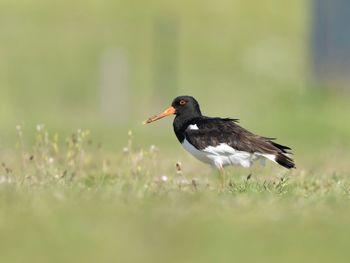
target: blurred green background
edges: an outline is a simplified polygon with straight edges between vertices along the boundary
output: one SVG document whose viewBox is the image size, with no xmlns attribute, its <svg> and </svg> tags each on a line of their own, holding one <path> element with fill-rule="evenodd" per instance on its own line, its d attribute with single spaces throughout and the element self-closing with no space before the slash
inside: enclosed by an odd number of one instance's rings
<svg viewBox="0 0 350 263">
<path fill-rule="evenodd" d="M 133 129 L 142 147 L 146 137 L 148 142 L 162 145 L 175 144 L 176 140 L 170 130 L 170 120 L 157 123 L 157 128 L 140 126 L 142 120 L 169 105 L 174 96 L 186 94 L 195 96 L 201 102 L 203 112 L 213 116 L 229 116 L 241 119 L 242 125 L 260 134 L 278 137 L 285 143 L 306 151 L 321 147 L 349 145 L 350 124 L 345 120 L 350 112 L 348 98 L 336 91 L 323 89 L 322 84 L 316 84 L 312 75 L 310 50 L 311 14 L 311 2 L 298 0 L 287 3 L 275 0 L 267 0 L 255 2 L 218 0 L 214 2 L 192 1 L 55 1 L 33 0 L 29 1 L 0 1 L 0 78 L 1 94 L 0 99 L 1 139 L 0 146 L 5 148 L 13 145 L 14 127 L 18 124 L 23 124 L 27 132 L 33 131 L 36 124 L 45 123 L 50 129 L 68 133 L 77 128 L 89 128 L 103 144 L 119 148 L 125 140 L 127 130 Z"/>
</svg>

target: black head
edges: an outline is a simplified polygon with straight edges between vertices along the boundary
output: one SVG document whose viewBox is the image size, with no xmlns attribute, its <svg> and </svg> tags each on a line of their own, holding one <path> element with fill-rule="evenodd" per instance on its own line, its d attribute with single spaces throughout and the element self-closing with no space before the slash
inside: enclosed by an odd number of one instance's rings
<svg viewBox="0 0 350 263">
<path fill-rule="evenodd" d="M 201 116 L 201 112 L 200 107 L 198 103 L 194 97 L 190 96 L 179 96 L 174 99 L 172 103 L 172 107 L 176 110 L 175 111 L 176 116 L 184 116 L 182 115 L 190 116 L 194 117 Z"/>
<path fill-rule="evenodd" d="M 176 115 L 176 119 L 180 118 L 183 120 L 187 119 L 186 120 L 197 117 L 202 116 L 198 102 L 192 97 L 190 96 L 179 96 L 174 99 L 172 103 L 171 107 L 167 108 L 165 111 L 148 119 L 143 123 L 146 124 L 151 123 L 155 121 L 163 118 L 167 116 L 175 114 Z"/>
</svg>

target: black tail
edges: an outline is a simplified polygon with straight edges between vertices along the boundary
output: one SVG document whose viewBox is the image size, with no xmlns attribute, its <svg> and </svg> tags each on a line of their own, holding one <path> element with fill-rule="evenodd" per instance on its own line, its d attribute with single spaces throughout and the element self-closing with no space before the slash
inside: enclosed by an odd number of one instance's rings
<svg viewBox="0 0 350 263">
<path fill-rule="evenodd" d="M 272 141 L 270 141 L 271 144 L 282 151 L 284 153 L 286 153 L 290 154 L 288 151 L 292 149 L 288 147 L 274 142 Z"/>
<path fill-rule="evenodd" d="M 284 167 L 288 169 L 295 168 L 296 168 L 294 161 L 288 156 L 282 153 L 279 153 L 277 154 L 275 159 L 277 163 Z"/>
<path fill-rule="evenodd" d="M 282 166 L 288 169 L 295 168 L 296 168 L 295 164 L 292 158 L 287 155 L 289 155 L 293 154 L 291 152 L 291 148 L 287 146 L 282 145 L 275 142 L 273 142 L 274 138 L 272 138 L 262 137 L 274 148 L 273 150 L 275 153 L 275 161 Z"/>
</svg>

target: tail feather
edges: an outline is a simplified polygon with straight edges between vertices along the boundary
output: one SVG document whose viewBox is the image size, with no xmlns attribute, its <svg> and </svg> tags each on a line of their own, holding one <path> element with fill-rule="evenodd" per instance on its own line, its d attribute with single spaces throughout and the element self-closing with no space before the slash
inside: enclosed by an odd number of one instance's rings
<svg viewBox="0 0 350 263">
<path fill-rule="evenodd" d="M 279 144 L 271 141 L 270 143 L 274 146 L 279 149 L 284 153 L 286 153 L 290 154 L 288 151 L 292 150 L 291 149 L 290 147 Z"/>
<path fill-rule="evenodd" d="M 295 168 L 296 168 L 294 161 L 289 155 L 292 155 L 291 150 L 291 148 L 287 146 L 279 144 L 273 141 L 276 138 L 260 137 L 263 140 L 260 140 L 261 143 L 260 152 L 262 156 L 275 162 L 288 169 Z"/>
<path fill-rule="evenodd" d="M 295 164 L 293 160 L 293 159 L 286 155 L 282 153 L 278 153 L 275 158 L 275 161 L 282 166 L 288 169 L 295 168 L 296 168 Z"/>
</svg>

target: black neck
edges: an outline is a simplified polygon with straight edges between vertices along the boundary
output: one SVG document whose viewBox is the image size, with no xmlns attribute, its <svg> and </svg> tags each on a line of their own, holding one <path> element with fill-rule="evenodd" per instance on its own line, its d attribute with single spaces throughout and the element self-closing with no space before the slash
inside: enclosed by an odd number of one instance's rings
<svg viewBox="0 0 350 263">
<path fill-rule="evenodd" d="M 176 136 L 181 143 L 184 141 L 185 137 L 185 132 L 188 126 L 192 124 L 196 124 L 196 120 L 197 120 L 202 117 L 202 115 L 199 110 L 199 112 L 192 113 L 187 115 L 185 114 L 177 115 L 174 120 L 173 123 L 174 133 L 175 131 Z"/>
</svg>

